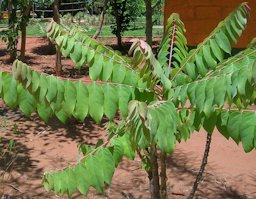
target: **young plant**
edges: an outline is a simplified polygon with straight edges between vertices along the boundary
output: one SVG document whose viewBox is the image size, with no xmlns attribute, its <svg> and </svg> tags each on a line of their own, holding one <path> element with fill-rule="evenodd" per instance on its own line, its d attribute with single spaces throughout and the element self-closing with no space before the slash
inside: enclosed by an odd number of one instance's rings
<svg viewBox="0 0 256 199">
<path fill-rule="evenodd" d="M 48 37 L 55 41 L 63 56 L 70 57 L 78 68 L 84 66 L 89 67 L 89 76 L 91 80 L 87 82 L 64 80 L 35 71 L 21 61 L 16 61 L 13 66 L 13 74 L 6 72 L 0 72 L 0 96 L 10 108 L 18 106 L 25 115 L 30 116 L 35 110 L 46 123 L 50 117 L 55 116 L 64 123 L 71 117 L 84 121 L 85 117 L 90 116 L 99 124 L 104 116 L 110 121 L 119 116 L 119 125 L 108 132 L 108 140 L 104 142 L 100 141 L 94 146 L 80 145 L 83 156 L 76 164 L 58 171 L 44 173 L 43 183 L 47 191 L 53 191 L 58 194 L 67 194 L 70 198 L 75 191 L 87 196 L 90 187 L 94 187 L 98 192 L 104 192 L 104 184 L 110 184 L 116 168 L 124 156 L 134 160 L 136 153 L 140 158 L 150 180 L 151 198 L 167 198 L 166 157 L 174 152 L 176 142 L 187 140 L 194 131 L 198 131 L 203 128 L 211 135 L 215 126 L 226 139 L 231 138 L 237 143 L 242 143 L 244 150 L 248 152 L 256 148 L 256 112 L 249 106 L 256 103 L 256 49 L 254 45 L 231 57 L 231 45 L 235 43 L 245 28 L 249 16 L 247 3 L 243 3 L 223 21 L 216 28 L 207 38 L 194 49 L 188 50 L 186 39 L 184 35 L 185 27 L 177 14 L 172 14 L 168 20 L 167 31 L 162 40 L 158 55 L 154 55 L 149 45 L 143 41 L 135 40 L 130 50 L 133 58 L 128 58 L 92 39 L 77 29 L 68 30 L 52 21 L 47 30 Z M 157 164 L 160 156 L 160 165 Z"/>
</svg>

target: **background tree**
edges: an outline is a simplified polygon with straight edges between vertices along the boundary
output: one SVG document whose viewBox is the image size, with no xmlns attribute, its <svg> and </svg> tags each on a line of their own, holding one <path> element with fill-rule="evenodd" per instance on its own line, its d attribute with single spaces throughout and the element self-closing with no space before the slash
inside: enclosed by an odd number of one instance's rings
<svg viewBox="0 0 256 199">
<path fill-rule="evenodd" d="M 146 21 L 146 27 L 145 31 L 146 37 L 146 42 L 151 46 L 152 46 L 152 42 L 153 26 L 153 16 L 154 12 L 157 7 L 157 6 L 161 4 L 161 0 L 155 0 L 157 1 L 151 0 L 144 0 L 145 4 L 146 12 L 145 11 Z"/>
<path fill-rule="evenodd" d="M 114 1 L 109 1 L 109 12 L 113 17 L 115 22 L 111 25 L 112 31 L 112 33 L 116 35 L 117 39 L 118 47 L 120 50 L 122 47 L 122 35 L 124 31 L 128 30 L 128 29 L 130 26 L 130 22 L 134 21 L 136 18 L 138 13 L 140 13 L 139 10 L 140 9 L 139 5 L 137 1 L 127 0 L 112 0 Z"/>
<path fill-rule="evenodd" d="M 27 25 L 29 21 L 30 13 L 30 11 L 32 7 L 32 1 L 30 0 L 22 0 L 24 1 L 20 1 L 20 6 L 22 15 L 20 21 L 21 40 L 20 58 L 20 60 L 24 61 L 25 60 L 26 42 L 26 31 Z"/>
<path fill-rule="evenodd" d="M 26 37 L 26 30 L 29 20 L 30 15 L 30 11 L 32 7 L 33 2 L 44 4 L 45 3 L 49 3 L 48 1 L 44 1 L 38 0 L 40 1 L 24 0 L 3 0 L 2 2 L 1 0 L 0 10 L 8 10 L 8 29 L 6 30 L 1 31 L 0 35 L 3 41 L 7 43 L 7 49 L 10 53 L 10 60 L 13 61 L 17 58 L 18 58 L 23 61 L 24 61 L 25 57 Z M 18 50 L 17 48 L 19 32 L 21 32 L 21 45 L 19 57 L 17 52 Z"/>
<path fill-rule="evenodd" d="M 18 9 L 18 1 L 16 0 L 3 0 L 5 1 L 1 1 L 0 7 L 1 5 L 1 10 L 8 10 L 8 29 L 0 32 L 2 40 L 7 43 L 7 49 L 10 53 L 10 61 L 14 61 L 17 57 L 17 53 L 18 35 L 18 19 L 16 14 Z"/>
</svg>

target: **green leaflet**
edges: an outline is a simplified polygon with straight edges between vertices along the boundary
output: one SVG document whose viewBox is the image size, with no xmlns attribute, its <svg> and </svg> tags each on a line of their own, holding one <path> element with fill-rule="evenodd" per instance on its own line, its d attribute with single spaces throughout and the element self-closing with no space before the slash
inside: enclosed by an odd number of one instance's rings
<svg viewBox="0 0 256 199">
<path fill-rule="evenodd" d="M 212 52 L 214 55 L 218 60 L 219 61 L 221 62 L 224 58 L 223 51 L 221 51 L 221 50 L 217 43 L 214 39 L 210 39 L 210 46 L 212 50 Z"/>
<path fill-rule="evenodd" d="M 256 134 L 256 124 L 255 126 L 256 120 L 256 114 L 255 112 L 253 113 L 249 113 L 243 114 L 242 120 L 240 124 L 240 135 L 242 144 L 245 151 L 245 152 L 249 152 L 254 148 L 256 148 L 255 142 Z"/>
<path fill-rule="evenodd" d="M 80 80 L 79 82 L 75 84 L 76 90 L 77 95 L 75 108 L 74 113 L 75 118 L 79 119 L 80 121 L 84 121 L 84 120 L 88 113 L 89 105 L 89 93 L 87 88 Z"/>
<path fill-rule="evenodd" d="M 2 74 L 3 86 L 2 84 L 3 88 L 2 87 L 3 91 L 3 98 L 8 107 L 14 108 L 17 104 L 17 96 L 18 98 L 17 89 L 17 83 L 15 79 L 9 74 L 8 73 L 4 73 Z"/>
<path fill-rule="evenodd" d="M 39 79 L 40 81 L 39 75 L 36 71 L 32 71 L 32 92 L 35 93 L 39 87 L 39 82 L 40 84 Z"/>
<path fill-rule="evenodd" d="M 74 47 L 70 53 L 70 57 L 74 63 L 79 63 L 75 65 L 80 66 L 81 66 L 80 60 L 82 59 L 82 52 L 84 52 L 80 50 L 83 49 L 82 46 L 82 44 L 78 43 L 77 42 L 74 46 Z"/>
<path fill-rule="evenodd" d="M 196 86 L 195 93 L 195 99 L 196 97 L 195 103 L 197 107 L 198 108 L 200 113 L 202 112 L 204 107 L 206 95 L 206 88 L 205 90 L 207 83 L 207 81 L 204 81 L 202 82 Z"/>
<path fill-rule="evenodd" d="M 47 92 L 48 86 L 48 82 L 46 77 L 43 73 L 40 75 L 39 86 L 40 84 L 39 98 L 39 102 L 43 103 Z"/>
<path fill-rule="evenodd" d="M 56 78 L 55 78 L 52 76 L 48 76 L 47 81 L 47 87 L 48 87 L 47 91 L 46 98 L 49 103 L 56 97 L 57 93 L 57 83 Z"/>
<path fill-rule="evenodd" d="M 103 60 L 104 62 L 103 57 L 100 56 L 100 57 L 94 60 L 93 64 L 89 69 L 89 75 L 92 80 L 98 80 L 100 76 L 102 70 L 103 62 Z"/>
<path fill-rule="evenodd" d="M 41 103 L 37 104 L 37 111 L 39 116 L 43 121 L 48 122 L 48 119 L 52 116 L 53 112 L 51 108 L 45 104 L 42 103 L 40 104 Z"/>
<path fill-rule="evenodd" d="M 227 53 L 229 53 L 230 55 L 231 51 L 231 46 L 229 40 L 225 34 L 221 31 L 220 32 L 216 34 L 216 41 L 220 48 Z"/>
<path fill-rule="evenodd" d="M 92 84 L 88 86 L 89 96 L 89 113 L 92 118 L 98 123 L 100 123 L 103 116 L 103 112 L 104 96 L 103 91 L 101 87 L 95 83 L 92 83 Z"/>
<path fill-rule="evenodd" d="M 74 84 L 74 82 L 73 84 L 70 80 L 66 80 L 68 81 L 65 81 L 65 85 L 64 98 L 63 111 L 65 111 L 65 113 L 69 116 L 73 114 L 75 108 L 77 95 L 76 88 Z"/>
<path fill-rule="evenodd" d="M 2 98 L 2 92 L 3 88 L 2 90 L 3 86 L 3 74 L 0 70 L 0 95 Z"/>
<path fill-rule="evenodd" d="M 22 112 L 28 117 L 35 111 L 35 101 L 34 97 L 23 88 L 22 85 L 19 84 L 17 88 L 18 97 L 19 107 Z"/>
<path fill-rule="evenodd" d="M 117 86 L 118 90 L 119 102 L 118 101 L 120 112 L 121 110 L 122 115 L 124 118 L 127 117 L 128 113 L 128 104 L 129 102 L 132 98 L 131 93 L 135 92 L 134 91 L 132 88 L 126 87 L 122 88 L 121 86 Z"/>
<path fill-rule="evenodd" d="M 215 69 L 215 67 L 217 63 L 214 59 L 211 52 L 210 46 L 205 45 L 202 49 L 204 58 L 207 64 L 210 68 Z"/>
<path fill-rule="evenodd" d="M 104 112 L 106 116 L 107 116 L 109 120 L 113 120 L 117 111 L 118 107 L 118 98 L 115 97 L 118 96 L 118 89 L 117 91 L 116 87 L 106 84 L 102 86 L 102 88 L 104 91 Z"/>
</svg>

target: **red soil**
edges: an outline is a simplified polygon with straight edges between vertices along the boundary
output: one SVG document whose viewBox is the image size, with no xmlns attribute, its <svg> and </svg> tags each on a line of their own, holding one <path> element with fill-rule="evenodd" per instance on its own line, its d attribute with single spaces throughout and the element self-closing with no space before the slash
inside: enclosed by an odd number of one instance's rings
<svg viewBox="0 0 256 199">
<path fill-rule="evenodd" d="M 92 144 L 96 143 L 97 139 L 105 137 L 104 128 L 104 122 L 101 126 L 97 126 L 93 121 L 89 119 L 82 123 L 71 121 L 65 125 L 53 119 L 47 125 L 43 122 L 35 115 L 30 118 L 26 118 L 17 110 L 11 110 L 6 108 L 4 104 L 0 101 L 0 136 L 4 142 L 11 137 L 16 141 L 16 149 L 17 156 L 8 157 L 0 161 L 0 197 L 3 195 L 9 195 L 13 198 L 67 198 L 55 196 L 54 193 L 47 193 L 41 185 L 42 176 L 44 172 L 57 168 L 61 168 L 70 163 L 74 163 L 78 158 L 77 144 L 82 143 Z M 197 198 L 210 198 L 214 199 L 229 198 L 256 198 L 256 166 L 255 162 L 256 152 L 244 153 L 242 147 L 237 145 L 231 140 L 229 141 L 224 138 L 218 132 L 214 132 L 213 139 L 208 162 L 203 180 L 199 186 L 197 194 Z M 206 132 L 201 132 L 193 134 L 188 142 L 178 144 L 174 153 L 168 160 L 168 190 L 169 198 L 186 198 L 190 191 L 197 172 L 199 169 L 206 139 Z M 140 162 L 137 157 L 134 161 L 124 160 L 119 166 L 113 178 L 112 185 L 106 189 L 105 196 L 97 194 L 93 189 L 87 198 L 111 198 L 115 199 L 124 198 L 141 198 L 145 199 L 150 198 L 149 190 L 149 186 L 145 172 L 140 167 Z M 28 38 L 27 43 L 27 55 L 26 62 L 37 70 L 49 73 L 54 73 L 54 54 L 50 55 L 47 46 L 47 39 L 43 38 Z M 83 78 L 87 71 L 83 70 L 80 72 L 73 69 L 72 62 L 68 59 L 63 59 L 64 71 L 63 76 L 69 78 Z M 6 46 L 0 42 L 0 70 L 10 70 L 11 64 L 7 62 L 8 56 L 5 50 Z M 13 160 L 7 170 L 7 163 Z M 84 198 L 81 196 L 77 195 L 73 198 Z M 115 42 L 107 40 L 108 44 Z"/>
</svg>

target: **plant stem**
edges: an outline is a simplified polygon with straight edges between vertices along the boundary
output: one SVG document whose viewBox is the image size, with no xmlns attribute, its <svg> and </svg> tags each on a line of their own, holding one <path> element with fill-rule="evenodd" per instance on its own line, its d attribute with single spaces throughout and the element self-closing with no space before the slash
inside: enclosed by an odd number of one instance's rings
<svg viewBox="0 0 256 199">
<path fill-rule="evenodd" d="M 193 199 L 195 193 L 197 189 L 199 184 L 201 181 L 203 174 L 204 171 L 207 164 L 209 152 L 210 151 L 210 147 L 212 136 L 212 134 L 207 134 L 207 138 L 206 143 L 204 154 L 200 168 L 199 173 L 198 171 L 197 177 L 195 181 L 192 189 L 189 196 L 188 195 L 188 199 Z"/>
<path fill-rule="evenodd" d="M 157 151 L 155 145 L 152 145 L 150 149 L 150 156 L 151 168 L 152 178 L 150 182 L 150 186 L 151 196 L 152 199 L 159 199 L 160 197 L 160 192 L 159 177 L 158 168 L 157 155 Z"/>
<path fill-rule="evenodd" d="M 105 17 L 107 7 L 108 1 L 109 0 L 104 0 L 104 3 L 102 12 L 100 18 L 100 23 L 98 28 L 96 32 L 93 37 L 94 39 L 98 39 L 97 38 L 99 35 L 102 29 Z"/>
<path fill-rule="evenodd" d="M 56 58 L 55 62 L 56 72 L 57 76 L 60 76 L 62 72 L 61 58 L 61 54 L 60 50 L 56 45 Z M 60 24 L 59 6 L 59 0 L 54 0 L 53 11 L 54 16 L 53 17 L 54 21 L 58 24 Z"/>
<path fill-rule="evenodd" d="M 161 182 L 160 191 L 161 195 L 161 199 L 166 199 L 167 197 L 167 182 L 166 167 L 166 153 L 162 152 L 161 155 L 161 170 L 160 174 Z"/>
</svg>

